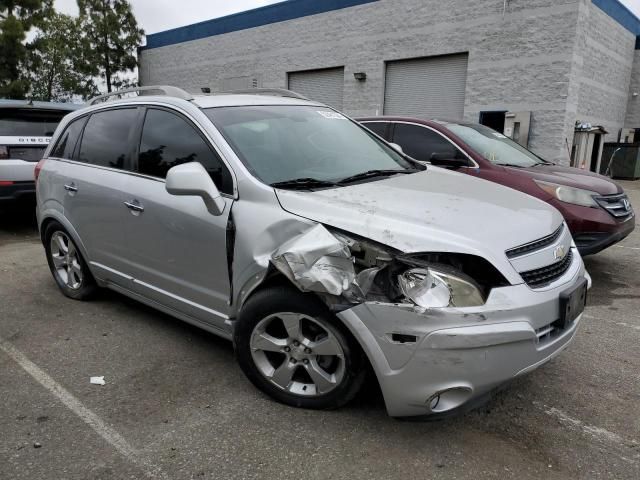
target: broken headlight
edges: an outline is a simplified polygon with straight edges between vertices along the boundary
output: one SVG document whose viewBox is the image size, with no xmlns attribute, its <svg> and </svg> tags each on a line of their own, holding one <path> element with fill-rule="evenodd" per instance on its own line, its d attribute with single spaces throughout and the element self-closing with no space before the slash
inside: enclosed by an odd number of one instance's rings
<svg viewBox="0 0 640 480">
<path fill-rule="evenodd" d="M 466 307 L 483 305 L 486 301 L 481 291 L 470 278 L 466 279 L 464 274 L 459 275 L 445 270 L 431 267 L 411 268 L 398 276 L 398 284 L 400 289 L 405 296 L 418 306 L 425 308 Z"/>
</svg>

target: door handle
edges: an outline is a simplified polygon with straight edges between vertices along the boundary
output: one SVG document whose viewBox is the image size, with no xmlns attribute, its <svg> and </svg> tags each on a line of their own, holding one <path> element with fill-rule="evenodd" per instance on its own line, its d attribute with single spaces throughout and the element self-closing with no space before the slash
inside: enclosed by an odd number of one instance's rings
<svg viewBox="0 0 640 480">
<path fill-rule="evenodd" d="M 143 212 L 144 211 L 144 207 L 138 203 L 134 203 L 125 201 L 124 204 L 126 207 L 133 211 L 139 212 Z"/>
<path fill-rule="evenodd" d="M 78 190 L 77 186 L 73 182 L 70 184 L 66 184 L 64 185 L 64 189 L 69 192 L 77 192 Z"/>
</svg>

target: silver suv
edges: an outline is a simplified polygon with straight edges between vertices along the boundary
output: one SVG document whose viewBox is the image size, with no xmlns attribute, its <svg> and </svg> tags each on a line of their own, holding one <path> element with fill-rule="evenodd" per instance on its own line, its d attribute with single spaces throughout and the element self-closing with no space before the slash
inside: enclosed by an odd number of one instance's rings
<svg viewBox="0 0 640 480">
<path fill-rule="evenodd" d="M 173 87 L 143 87 L 133 99 L 98 98 L 91 106 L 65 117 L 37 170 L 38 220 L 49 266 L 63 294 L 75 299 L 86 299 L 99 287 L 107 287 L 233 341 L 241 369 L 257 387 L 279 401 L 300 408 L 336 408 L 355 397 L 371 367 L 380 385 L 390 416 L 437 414 L 464 408 L 499 385 L 542 365 L 566 347 L 576 334 L 590 280 L 561 215 L 544 202 L 505 187 L 435 167 L 425 167 L 339 112 L 286 91 L 245 94 L 194 96 Z"/>
</svg>

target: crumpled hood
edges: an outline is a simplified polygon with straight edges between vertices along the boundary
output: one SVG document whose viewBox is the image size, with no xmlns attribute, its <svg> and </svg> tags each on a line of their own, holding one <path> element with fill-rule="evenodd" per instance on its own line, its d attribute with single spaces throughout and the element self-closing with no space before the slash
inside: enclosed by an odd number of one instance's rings
<svg viewBox="0 0 640 480">
<path fill-rule="evenodd" d="M 518 174 L 525 175 L 540 180 L 583 189 L 590 190 L 602 195 L 609 195 L 622 193 L 623 189 L 616 183 L 607 177 L 596 173 L 576 168 L 557 165 L 539 165 L 539 166 L 527 168 L 511 168 L 507 167 L 512 174 Z"/>
<path fill-rule="evenodd" d="M 503 262 L 506 258 L 505 251 L 553 233 L 562 222 L 562 215 L 548 204 L 530 196 L 500 185 L 436 167 L 430 167 L 427 171 L 413 174 L 399 175 L 382 180 L 345 187 L 310 192 L 275 190 L 281 205 L 288 212 L 362 236 L 405 252 L 453 252 L 473 254 Z"/>
</svg>

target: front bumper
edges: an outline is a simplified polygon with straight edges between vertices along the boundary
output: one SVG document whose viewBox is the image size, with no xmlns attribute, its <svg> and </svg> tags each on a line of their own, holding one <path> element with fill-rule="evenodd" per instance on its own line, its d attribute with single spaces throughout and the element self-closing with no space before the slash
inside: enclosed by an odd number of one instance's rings
<svg viewBox="0 0 640 480">
<path fill-rule="evenodd" d="M 483 307 L 432 309 L 420 314 L 411 305 L 364 303 L 338 314 L 363 347 L 375 371 L 383 393 L 388 413 L 392 416 L 439 414 L 464 406 L 498 386 L 547 362 L 568 346 L 574 337 L 580 321 L 580 317 L 562 331 L 551 326 L 560 316 L 560 294 L 585 278 L 590 280 L 578 255 L 577 260 L 565 277 L 565 281 L 551 289 L 533 290 L 524 284 L 494 289 Z"/>
<path fill-rule="evenodd" d="M 595 254 L 626 238 L 635 228 L 635 213 L 625 218 L 616 218 L 601 207 L 588 207 L 561 202 L 555 199 L 548 201 L 561 212 L 571 232 L 579 251 L 582 256 Z"/>
</svg>

